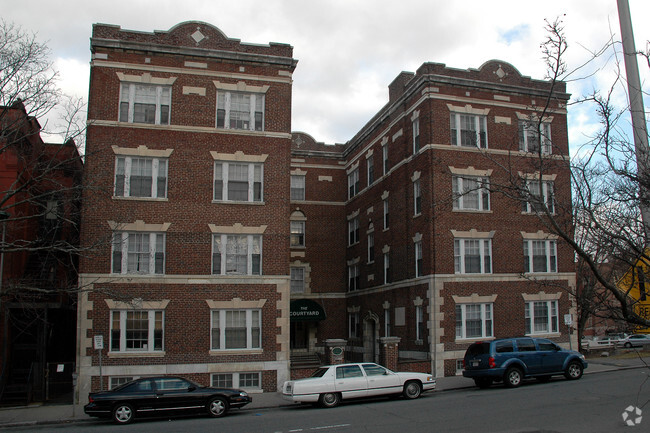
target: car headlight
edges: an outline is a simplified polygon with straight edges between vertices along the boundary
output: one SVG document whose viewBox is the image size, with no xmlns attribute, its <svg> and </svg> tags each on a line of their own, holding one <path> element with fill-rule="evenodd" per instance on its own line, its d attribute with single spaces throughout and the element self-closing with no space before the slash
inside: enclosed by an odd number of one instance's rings
<svg viewBox="0 0 650 433">
<path fill-rule="evenodd" d="M 239 394 L 241 397 L 246 397 L 248 396 L 247 392 L 243 391 L 240 391 Z"/>
</svg>

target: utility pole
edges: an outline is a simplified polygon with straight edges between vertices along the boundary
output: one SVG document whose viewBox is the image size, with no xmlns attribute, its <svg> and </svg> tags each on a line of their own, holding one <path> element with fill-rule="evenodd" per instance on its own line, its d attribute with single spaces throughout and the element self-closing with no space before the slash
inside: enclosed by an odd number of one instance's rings
<svg viewBox="0 0 650 433">
<path fill-rule="evenodd" d="M 637 164 L 637 176 L 639 180 L 640 200 L 640 208 L 645 234 L 645 246 L 650 248 L 650 192 L 648 188 L 650 184 L 650 165 L 648 157 L 648 132 L 646 123 L 644 105 L 637 60 L 637 54 L 634 40 L 628 0 L 617 0 L 618 11 L 621 30 L 621 35 L 628 88 L 630 108 Z"/>
</svg>

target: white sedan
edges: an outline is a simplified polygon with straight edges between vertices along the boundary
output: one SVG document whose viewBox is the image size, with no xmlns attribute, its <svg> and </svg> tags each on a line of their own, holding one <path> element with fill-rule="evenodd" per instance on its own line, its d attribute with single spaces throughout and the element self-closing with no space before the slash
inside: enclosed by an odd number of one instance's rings
<svg viewBox="0 0 650 433">
<path fill-rule="evenodd" d="M 300 403 L 318 403 L 324 407 L 335 407 L 343 400 L 348 399 L 386 395 L 397 395 L 401 394 L 408 399 L 418 398 L 422 392 L 434 390 L 437 382 L 431 374 L 408 372 L 395 372 L 374 363 L 350 363 L 338 365 L 324 366 L 317 370 L 308 378 L 285 382 L 282 389 L 283 398 L 290 401 Z"/>
</svg>

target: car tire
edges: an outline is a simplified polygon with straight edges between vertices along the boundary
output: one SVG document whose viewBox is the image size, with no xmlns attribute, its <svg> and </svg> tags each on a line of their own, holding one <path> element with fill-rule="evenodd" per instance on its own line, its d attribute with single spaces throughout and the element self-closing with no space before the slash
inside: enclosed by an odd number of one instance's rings
<svg viewBox="0 0 650 433">
<path fill-rule="evenodd" d="M 125 403 L 120 403 L 114 407 L 112 413 L 112 417 L 113 421 L 117 424 L 128 424 L 132 422 L 135 416 L 133 407 L 129 404 Z"/>
<path fill-rule="evenodd" d="M 523 377 L 523 373 L 521 369 L 516 367 L 511 367 L 506 370 L 504 377 L 504 383 L 506 387 L 512 388 L 517 387 L 521 384 Z"/>
<path fill-rule="evenodd" d="M 210 399 L 206 406 L 208 415 L 215 418 L 224 416 L 228 412 L 229 406 L 228 402 L 224 399 L 220 397 L 215 397 Z"/>
<path fill-rule="evenodd" d="M 624 347 L 629 349 L 630 347 L 631 349 L 632 345 L 630 342 L 626 342 L 625 344 L 624 342 Z"/>
<path fill-rule="evenodd" d="M 571 380 L 576 380 L 581 378 L 583 374 L 583 368 L 582 364 L 578 361 L 571 361 L 568 365 L 564 374 L 565 378 Z"/>
<path fill-rule="evenodd" d="M 481 389 L 485 389 L 489 388 L 492 384 L 493 380 L 489 378 L 485 378 L 483 377 L 481 378 L 475 378 L 474 381 L 477 387 Z"/>
<path fill-rule="evenodd" d="M 340 401 L 340 395 L 337 393 L 324 393 L 326 394 L 321 394 L 319 398 L 319 405 L 325 408 L 333 408 L 339 405 Z"/>
<path fill-rule="evenodd" d="M 418 382 L 414 381 L 410 381 L 405 384 L 403 390 L 403 396 L 408 399 L 417 399 L 421 395 L 422 391 L 422 385 Z"/>
</svg>

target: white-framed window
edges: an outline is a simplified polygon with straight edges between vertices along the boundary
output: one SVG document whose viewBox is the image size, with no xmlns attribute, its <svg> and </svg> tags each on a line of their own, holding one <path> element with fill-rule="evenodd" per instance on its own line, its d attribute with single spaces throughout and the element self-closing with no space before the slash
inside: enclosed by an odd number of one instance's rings
<svg viewBox="0 0 650 433">
<path fill-rule="evenodd" d="M 456 304 L 455 308 L 456 322 L 456 339 L 468 339 L 493 337 L 493 304 L 488 303 L 482 304 Z"/>
<path fill-rule="evenodd" d="M 390 257 L 389 253 L 384 253 L 383 256 L 383 268 L 384 280 L 384 284 L 387 284 L 391 282 L 391 278 Z"/>
<path fill-rule="evenodd" d="M 120 386 L 137 378 L 139 378 L 135 376 L 111 376 L 109 380 L 109 390 L 111 390 Z"/>
<path fill-rule="evenodd" d="M 265 98 L 264 94 L 257 93 L 235 92 L 220 90 L 217 93 L 217 109 L 216 128 L 221 129 L 232 129 L 256 131 L 264 131 L 264 106 Z"/>
<path fill-rule="evenodd" d="M 554 181 L 527 180 L 525 184 L 528 200 L 524 200 L 522 203 L 522 211 L 528 213 L 544 212 L 544 205 L 548 209 L 549 213 L 554 214 L 555 212 Z"/>
<path fill-rule="evenodd" d="M 359 265 L 360 264 L 356 263 L 348 266 L 348 282 L 349 280 L 348 289 L 350 291 L 352 291 L 360 289 L 360 270 Z"/>
<path fill-rule="evenodd" d="M 160 310 L 111 310 L 110 352 L 159 352 L 164 350 L 164 311 Z"/>
<path fill-rule="evenodd" d="M 387 143 L 382 146 L 382 159 L 383 171 L 383 175 L 387 174 L 389 170 L 389 156 L 388 145 Z"/>
<path fill-rule="evenodd" d="M 360 316 L 359 312 L 348 313 L 349 334 L 349 338 L 357 338 L 361 336 L 360 329 Z"/>
<path fill-rule="evenodd" d="M 420 150 L 420 125 L 419 118 L 415 118 L 417 119 L 414 119 L 412 124 L 413 146 L 413 154 L 417 154 Z"/>
<path fill-rule="evenodd" d="M 491 260 L 491 239 L 454 239 L 454 253 L 455 273 L 461 274 L 478 273 L 492 273 Z"/>
<path fill-rule="evenodd" d="M 450 117 L 451 137 L 452 145 L 466 147 L 476 147 L 484 149 L 488 148 L 487 129 L 487 116 L 480 115 L 456 113 L 452 112 Z"/>
<path fill-rule="evenodd" d="M 154 232 L 114 232 L 112 246 L 112 273 L 119 274 L 165 274 L 165 234 Z"/>
<path fill-rule="evenodd" d="M 421 192 L 420 179 L 418 179 L 413 182 L 414 200 L 414 215 L 420 215 L 422 211 L 422 203 Z"/>
<path fill-rule="evenodd" d="M 424 341 L 427 335 L 426 330 L 426 324 L 424 320 L 424 309 L 422 305 L 416 306 L 415 314 L 416 324 L 415 322 L 416 336 L 416 340 L 420 340 Z"/>
<path fill-rule="evenodd" d="M 524 258 L 524 270 L 526 273 L 533 272 L 557 272 L 557 244 L 555 240 L 534 240 L 528 239 L 523 242 Z"/>
<path fill-rule="evenodd" d="M 388 199 L 384 199 L 383 202 L 383 224 L 384 230 L 388 229 L 390 225 L 389 212 L 389 206 Z"/>
<path fill-rule="evenodd" d="M 262 235 L 217 234 L 213 234 L 212 265 L 212 275 L 261 275 L 262 251 Z"/>
<path fill-rule="evenodd" d="M 459 210 L 490 211 L 489 177 L 461 176 L 453 176 L 452 180 L 453 196 L 453 209 Z"/>
<path fill-rule="evenodd" d="M 263 164 L 220 161 L 215 161 L 214 168 L 214 188 L 213 200 L 221 201 L 259 202 L 263 200 Z"/>
<path fill-rule="evenodd" d="M 291 200 L 305 200 L 305 175 L 291 175 L 291 190 L 290 192 L 291 196 Z"/>
<path fill-rule="evenodd" d="M 419 277 L 423 275 L 423 260 L 422 241 L 417 241 L 419 242 L 415 242 L 414 246 L 415 258 L 415 277 Z"/>
<path fill-rule="evenodd" d="M 115 166 L 114 195 L 118 197 L 167 198 L 167 181 L 168 177 L 167 170 L 168 160 L 165 158 L 155 158 L 139 157 L 117 156 Z"/>
<path fill-rule="evenodd" d="M 223 310 L 211 310 L 211 350 L 259 349 L 261 346 L 261 310 L 257 309 L 223 309 Z"/>
<path fill-rule="evenodd" d="M 354 245 L 360 241 L 360 237 L 359 218 L 355 217 L 348 221 L 349 243 L 349 245 Z"/>
<path fill-rule="evenodd" d="M 454 373 L 458 376 L 462 376 L 462 374 L 464 370 L 464 359 L 456 359 L 456 373 Z"/>
<path fill-rule="evenodd" d="M 390 309 L 386 308 L 385 310 L 384 308 L 384 336 L 387 337 L 391 336 L 391 318 Z"/>
<path fill-rule="evenodd" d="M 348 198 L 352 198 L 353 197 L 359 193 L 359 169 L 357 168 L 348 174 L 348 187 L 349 193 Z"/>
<path fill-rule="evenodd" d="M 169 125 L 170 121 L 171 91 L 171 86 L 130 83 L 121 83 L 119 122 L 140 123 L 163 125 Z"/>
<path fill-rule="evenodd" d="M 552 153 L 551 126 L 549 122 L 537 122 L 522 120 L 520 120 L 518 125 L 519 127 L 519 150 L 523 152 L 540 153 L 543 155 L 549 155 Z"/>
<path fill-rule="evenodd" d="M 290 247 L 305 247 L 305 221 L 290 221 L 290 228 L 291 232 L 290 237 Z"/>
<path fill-rule="evenodd" d="M 555 333 L 559 332 L 558 305 L 558 300 L 553 300 L 551 301 L 534 301 L 525 303 L 525 311 L 526 333 L 528 335 Z"/>
<path fill-rule="evenodd" d="M 367 171 L 367 180 L 368 186 L 372 185 L 373 184 L 375 180 L 374 171 L 374 160 L 373 156 L 370 156 L 366 158 Z"/>
<path fill-rule="evenodd" d="M 239 389 L 241 388 L 249 390 L 258 390 L 262 388 L 261 383 L 261 372 L 234 372 L 232 373 L 215 373 L 211 375 L 211 386 L 218 388 L 231 388 Z"/>
<path fill-rule="evenodd" d="M 367 241 L 368 255 L 367 263 L 372 263 L 374 262 L 375 252 L 374 232 L 370 232 L 367 237 Z"/>
<path fill-rule="evenodd" d="M 302 267 L 290 267 L 290 285 L 291 293 L 304 293 L 305 289 L 305 269 Z"/>
</svg>

